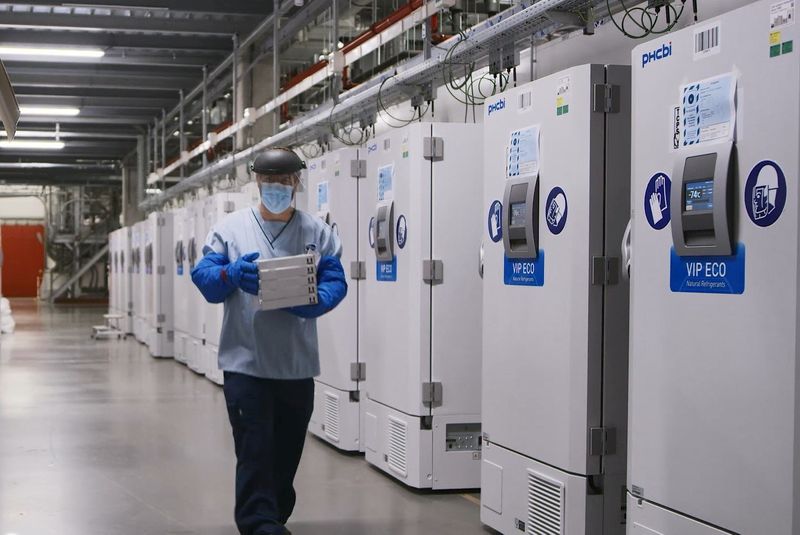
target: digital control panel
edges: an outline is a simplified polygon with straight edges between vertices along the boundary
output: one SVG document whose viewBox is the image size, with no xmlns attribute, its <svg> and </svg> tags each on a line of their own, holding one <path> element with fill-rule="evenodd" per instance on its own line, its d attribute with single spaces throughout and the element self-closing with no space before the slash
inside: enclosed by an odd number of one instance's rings
<svg viewBox="0 0 800 535">
<path fill-rule="evenodd" d="M 394 242 L 393 238 L 394 218 L 393 202 L 389 201 L 385 201 L 378 204 L 375 220 L 375 251 L 377 259 L 381 261 L 391 261 L 394 256 Z"/>
<path fill-rule="evenodd" d="M 685 183 L 684 204 L 684 211 L 690 212 L 713 211 L 713 199 L 714 183 L 713 178 L 703 180 Z"/>
<path fill-rule="evenodd" d="M 523 227 L 525 226 L 527 210 L 527 204 L 523 202 L 515 203 L 510 206 L 511 213 L 511 217 L 510 226 L 515 227 Z"/>
<path fill-rule="evenodd" d="M 505 214 L 503 218 L 503 237 L 506 256 L 510 258 L 536 258 L 538 253 L 538 226 L 539 184 L 538 175 L 521 178 L 511 178 L 506 181 L 506 186 L 504 197 Z"/>
<path fill-rule="evenodd" d="M 673 212 L 671 224 L 675 252 L 680 256 L 725 256 L 733 253 L 733 194 L 735 187 L 734 181 L 736 176 L 735 149 L 733 141 L 714 145 L 703 145 L 676 152 L 677 159 L 675 167 L 670 203 L 673 207 L 680 207 L 679 213 Z"/>
</svg>

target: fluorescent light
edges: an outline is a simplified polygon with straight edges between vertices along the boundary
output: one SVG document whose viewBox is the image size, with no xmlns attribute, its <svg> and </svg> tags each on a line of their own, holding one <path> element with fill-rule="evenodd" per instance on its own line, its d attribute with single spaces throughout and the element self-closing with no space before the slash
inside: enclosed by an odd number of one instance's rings
<svg viewBox="0 0 800 535">
<path fill-rule="evenodd" d="M 65 147 L 65 143 L 60 141 L 21 140 L 15 140 L 11 141 L 0 141 L 0 148 L 7 149 L 45 149 L 43 150 L 49 149 L 60 150 Z"/>
<path fill-rule="evenodd" d="M 97 4 L 93 3 L 89 4 L 75 3 L 62 3 L 61 6 L 66 7 L 76 7 L 92 9 L 113 9 L 136 10 L 158 11 L 160 12 L 169 11 L 169 7 L 143 7 L 140 5 L 108 4 Z"/>
<path fill-rule="evenodd" d="M 187 121 L 187 125 L 189 126 L 193 125 L 193 121 L 192 120 L 188 120 L 190 121 Z"/>
<path fill-rule="evenodd" d="M 55 163 L 41 162 L 0 162 L 0 169 L 51 169 L 61 167 L 61 165 Z"/>
<path fill-rule="evenodd" d="M 15 135 L 16 138 L 22 137 L 33 138 L 51 138 L 55 139 L 57 135 L 56 132 L 40 131 L 34 131 L 18 130 Z M 0 136 L 4 137 L 8 137 L 6 131 L 0 131 Z"/>
<path fill-rule="evenodd" d="M 24 56 L 28 57 L 33 56 L 43 57 L 78 58 L 102 58 L 105 54 L 104 50 L 93 48 L 56 48 L 34 47 L 6 45 L 0 45 L 0 57 L 5 58 L 9 56 Z"/>
<path fill-rule="evenodd" d="M 162 190 L 157 188 L 146 188 L 145 193 L 149 195 L 157 195 L 162 193 Z"/>
<path fill-rule="evenodd" d="M 173 132 L 173 136 L 179 136 L 180 134 L 181 133 L 177 130 Z"/>
<path fill-rule="evenodd" d="M 80 113 L 80 109 L 75 107 L 60 107 L 38 106 L 20 106 L 20 112 L 22 116 L 28 115 L 51 116 L 76 116 Z"/>
</svg>

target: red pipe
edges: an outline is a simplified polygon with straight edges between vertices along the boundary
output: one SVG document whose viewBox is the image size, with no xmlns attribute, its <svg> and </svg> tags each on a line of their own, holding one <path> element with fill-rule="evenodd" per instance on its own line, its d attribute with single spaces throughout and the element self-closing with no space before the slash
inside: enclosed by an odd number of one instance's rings
<svg viewBox="0 0 800 535">
<path fill-rule="evenodd" d="M 322 60 L 296 75 L 288 80 L 281 88 L 282 91 L 285 91 L 301 82 L 305 79 L 311 76 L 324 68 L 328 65 L 328 60 Z"/>
<path fill-rule="evenodd" d="M 217 133 L 221 132 L 232 125 L 232 121 L 227 121 L 212 129 L 212 132 Z M 197 140 L 187 147 L 187 152 L 191 152 L 193 150 L 198 146 L 207 140 L 199 139 L 201 140 Z M 166 162 L 166 166 L 171 165 L 177 161 L 182 157 L 179 153 L 178 155 L 170 159 Z"/>
<path fill-rule="evenodd" d="M 402 6 L 385 18 L 371 25 L 369 29 L 365 31 L 348 43 L 342 48 L 342 52 L 346 54 L 359 46 L 369 39 L 380 33 L 390 26 L 407 16 L 415 10 L 422 6 L 424 0 L 410 0 L 408 3 Z"/>
</svg>

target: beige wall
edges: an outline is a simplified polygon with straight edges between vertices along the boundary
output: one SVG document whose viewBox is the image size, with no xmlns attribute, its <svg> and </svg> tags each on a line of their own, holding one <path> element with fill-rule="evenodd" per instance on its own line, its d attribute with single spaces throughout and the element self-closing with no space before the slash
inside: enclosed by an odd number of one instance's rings
<svg viewBox="0 0 800 535">
<path fill-rule="evenodd" d="M 0 220 L 17 219 L 44 219 L 45 215 L 45 211 L 44 206 L 38 198 L 32 197 L 0 197 Z"/>
</svg>

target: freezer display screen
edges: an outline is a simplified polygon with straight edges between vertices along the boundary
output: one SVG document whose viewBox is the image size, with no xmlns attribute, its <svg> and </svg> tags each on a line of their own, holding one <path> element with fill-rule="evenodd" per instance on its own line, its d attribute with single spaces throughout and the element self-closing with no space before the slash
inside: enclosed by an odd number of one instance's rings
<svg viewBox="0 0 800 535">
<path fill-rule="evenodd" d="M 523 202 L 511 204 L 510 209 L 510 226 L 515 227 L 520 227 L 525 226 L 526 222 L 527 208 L 527 203 Z"/>
<path fill-rule="evenodd" d="M 686 212 L 709 211 L 713 210 L 714 179 L 707 179 L 706 180 L 687 182 L 684 189 L 684 209 Z"/>
<path fill-rule="evenodd" d="M 388 225 L 389 224 L 385 221 L 379 221 L 377 226 L 378 236 L 379 237 L 383 239 L 385 239 L 388 235 L 387 229 Z"/>
</svg>

